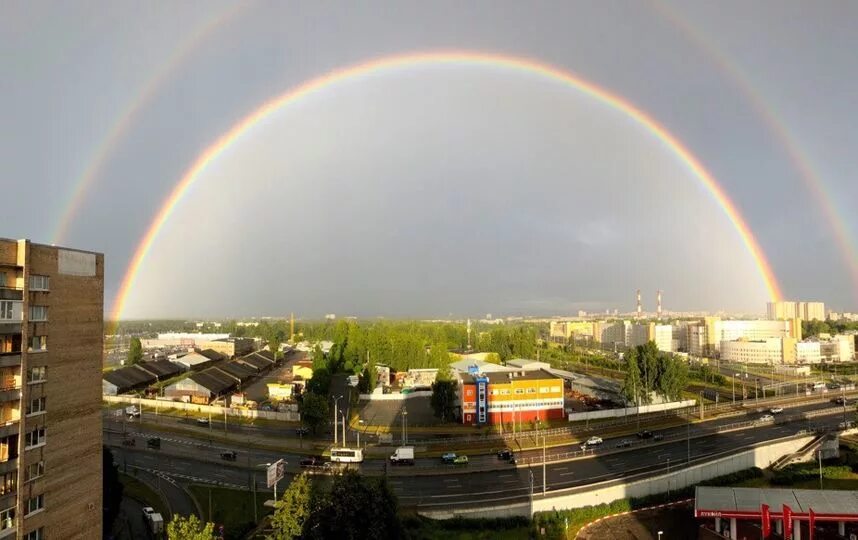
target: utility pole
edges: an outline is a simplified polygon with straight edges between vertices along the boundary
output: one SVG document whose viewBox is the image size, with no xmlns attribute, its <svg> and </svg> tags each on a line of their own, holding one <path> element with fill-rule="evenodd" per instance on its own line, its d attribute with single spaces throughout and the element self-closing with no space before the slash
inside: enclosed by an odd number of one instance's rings
<svg viewBox="0 0 858 540">
<path fill-rule="evenodd" d="M 295 343 L 294 338 L 295 338 L 294 329 L 294 312 L 293 312 L 291 313 L 290 314 L 290 341 L 293 345 Z"/>
<path fill-rule="evenodd" d="M 542 462 L 543 468 L 543 497 L 546 493 L 546 441 L 545 430 L 543 430 L 543 464 Z"/>
<path fill-rule="evenodd" d="M 333 427 L 334 435 L 334 447 L 337 447 L 338 443 L 338 426 L 337 413 L 338 409 L 337 408 L 338 400 L 342 398 L 342 395 L 337 397 L 331 396 L 331 397 L 334 402 L 334 423 Z"/>
</svg>

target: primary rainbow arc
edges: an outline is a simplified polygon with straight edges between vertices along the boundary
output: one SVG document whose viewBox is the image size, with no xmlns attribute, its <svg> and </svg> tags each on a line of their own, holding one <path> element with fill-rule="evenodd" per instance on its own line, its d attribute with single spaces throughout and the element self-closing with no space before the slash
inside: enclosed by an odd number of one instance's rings
<svg viewBox="0 0 858 540">
<path fill-rule="evenodd" d="M 655 136 L 687 167 L 711 194 L 735 228 L 747 250 L 753 259 L 770 298 L 776 300 L 781 298 L 780 287 L 765 255 L 741 214 L 715 179 L 696 157 L 674 136 L 645 112 L 626 100 L 578 76 L 550 65 L 530 59 L 489 53 L 452 51 L 407 54 L 384 57 L 336 70 L 306 82 L 266 102 L 237 123 L 200 154 L 174 187 L 158 211 L 136 249 L 124 276 L 111 313 L 114 322 L 121 318 L 131 289 L 146 257 L 163 227 L 180 201 L 204 170 L 241 137 L 261 121 L 283 108 L 326 88 L 370 73 L 423 65 L 459 64 L 505 68 L 541 76 L 564 84 L 624 114 Z"/>
</svg>

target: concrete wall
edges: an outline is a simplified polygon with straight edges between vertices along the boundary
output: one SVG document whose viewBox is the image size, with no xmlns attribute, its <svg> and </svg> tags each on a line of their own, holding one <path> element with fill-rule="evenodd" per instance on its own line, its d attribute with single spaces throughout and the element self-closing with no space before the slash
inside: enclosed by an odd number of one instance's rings
<svg viewBox="0 0 858 540">
<path fill-rule="evenodd" d="M 223 415 L 225 410 L 228 416 L 251 418 L 259 418 L 282 421 L 290 421 L 295 422 L 300 421 L 300 414 L 296 412 L 282 412 L 242 409 L 238 408 L 226 408 L 218 406 L 194 404 L 175 401 L 146 399 L 127 396 L 116 396 L 102 395 L 103 401 L 110 403 L 135 404 L 147 411 L 160 411 L 165 412 L 169 409 L 184 410 L 215 415 Z"/>
<path fill-rule="evenodd" d="M 671 410 L 689 407 L 696 405 L 696 401 L 692 400 L 684 400 L 684 401 L 647 405 L 639 407 L 631 407 L 584 412 L 585 413 L 568 413 L 568 419 L 570 422 L 619 417 L 629 416 L 637 414 L 639 408 L 641 414 Z"/>
</svg>

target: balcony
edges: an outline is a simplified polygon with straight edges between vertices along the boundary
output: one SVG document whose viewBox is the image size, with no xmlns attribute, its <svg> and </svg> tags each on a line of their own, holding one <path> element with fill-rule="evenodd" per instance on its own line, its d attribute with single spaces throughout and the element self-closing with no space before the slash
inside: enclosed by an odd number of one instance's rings
<svg viewBox="0 0 858 540">
<path fill-rule="evenodd" d="M 19 288 L 0 286 L 0 300 L 23 301 L 23 290 Z"/>
<path fill-rule="evenodd" d="M 6 386 L 0 387 L 0 402 L 5 402 L 17 400 L 20 401 L 21 399 L 21 385 L 13 386 L 15 385 Z"/>
</svg>

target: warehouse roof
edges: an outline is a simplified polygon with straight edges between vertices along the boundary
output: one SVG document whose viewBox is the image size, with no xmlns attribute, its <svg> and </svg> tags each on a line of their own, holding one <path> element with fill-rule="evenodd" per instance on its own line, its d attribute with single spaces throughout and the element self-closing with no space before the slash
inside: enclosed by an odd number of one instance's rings
<svg viewBox="0 0 858 540">
<path fill-rule="evenodd" d="M 818 520 L 829 520 L 858 521 L 858 491 L 745 488 L 697 486 L 695 494 L 695 517 L 712 517 L 761 518 L 761 505 L 768 504 L 772 518 L 781 518 L 784 504 L 788 506 L 796 518 L 807 517 L 811 508 Z"/>
<path fill-rule="evenodd" d="M 256 370 L 242 363 L 234 362 L 228 362 L 220 365 L 216 368 L 212 368 L 220 370 L 241 381 L 243 381 L 251 377 L 256 374 Z"/>
<path fill-rule="evenodd" d="M 103 379 L 117 387 L 117 391 L 121 393 L 139 387 L 147 385 L 156 381 L 156 376 L 135 366 L 128 366 L 111 371 L 103 374 Z"/>
<path fill-rule="evenodd" d="M 154 375 L 159 379 L 171 377 L 180 373 L 182 369 L 174 363 L 167 360 L 154 360 L 156 361 L 142 362 L 137 366 Z"/>
<path fill-rule="evenodd" d="M 200 372 L 194 373 L 189 376 L 191 380 L 208 390 L 212 393 L 218 395 L 223 394 L 237 385 L 237 381 L 225 373 L 215 368 L 210 368 Z"/>
</svg>

